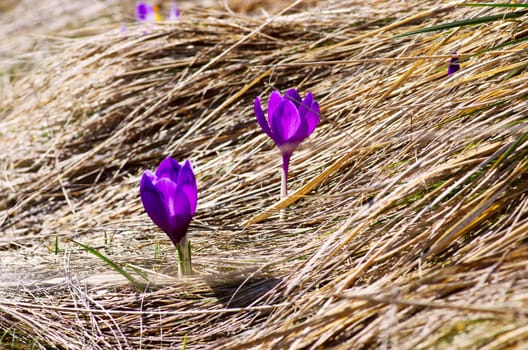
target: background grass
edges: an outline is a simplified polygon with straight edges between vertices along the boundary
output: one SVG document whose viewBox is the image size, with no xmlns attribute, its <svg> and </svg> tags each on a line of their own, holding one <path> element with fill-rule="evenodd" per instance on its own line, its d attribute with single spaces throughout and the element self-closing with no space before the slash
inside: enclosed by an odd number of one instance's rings
<svg viewBox="0 0 528 350">
<path fill-rule="evenodd" d="M 263 3 L 231 2 L 228 9 L 212 3 L 181 3 L 182 17 L 178 23 L 132 24 L 133 3 L 70 1 L 46 22 L 31 19 L 43 11 L 22 11 L 35 4 L 28 0 L 2 9 L 2 35 L 10 37 L 2 58 L 0 129 L 0 263 L 0 343 L 5 348 L 142 349 L 181 348 L 185 340 L 187 349 L 432 349 L 507 349 L 526 343 L 527 264 L 527 106 L 525 16 L 410 36 L 400 35 L 423 28 L 513 10 L 457 6 L 463 2 L 370 2 L 340 1 Z M 178 280 L 176 250 L 144 213 L 138 195 L 139 178 L 145 169 L 153 169 L 165 155 L 193 161 L 200 193 L 197 213 L 189 230 L 196 276 Z M 266 100 L 272 90 L 292 88 L 313 92 L 321 106 L 321 124 L 292 157 L 289 200 L 279 203 L 279 151 L 259 128 L 251 109 L 256 95 Z M 70 241 L 88 245 L 153 288 L 140 292 L 99 258 Z M 454 50 L 461 56 L 461 71 L 447 78 L 447 65 Z M 279 208 L 287 206 L 287 220 L 279 220 Z M 17 23 L 24 24 L 28 30 L 15 30 Z"/>
</svg>

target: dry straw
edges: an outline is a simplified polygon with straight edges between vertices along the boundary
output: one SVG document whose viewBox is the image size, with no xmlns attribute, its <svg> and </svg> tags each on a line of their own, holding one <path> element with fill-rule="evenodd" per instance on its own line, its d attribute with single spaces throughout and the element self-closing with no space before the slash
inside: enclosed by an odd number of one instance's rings
<svg viewBox="0 0 528 350">
<path fill-rule="evenodd" d="M 48 57 L 37 56 L 3 87 L 0 121 L 0 220 L 1 224 L 0 345 L 13 348 L 116 349 L 182 348 L 185 335 L 188 349 L 504 349 L 528 342 L 527 165 L 528 159 L 526 42 L 484 51 L 527 34 L 527 20 L 501 21 L 469 28 L 396 38 L 397 34 L 429 25 L 498 12 L 488 8 L 463 8 L 447 2 L 369 1 L 325 1 L 310 6 L 294 3 L 275 15 L 249 17 L 217 10 L 188 10 L 177 24 L 158 24 L 146 29 L 132 25 L 124 34 L 116 27 L 101 34 L 55 41 Z M 168 239 L 150 223 L 139 202 L 138 185 L 142 171 L 153 167 L 166 155 L 193 161 L 200 191 L 198 209 L 189 231 L 197 276 L 177 280 L 177 257 Z M 312 91 L 321 105 L 321 124 L 291 159 L 290 198 L 279 203 L 279 158 L 275 146 L 259 129 L 251 108 L 255 96 L 293 87 L 304 93 Z M 152 284 L 141 293 L 94 256 L 68 242 L 70 238 L 85 243 Z M 461 70 L 447 78 L 447 66 L 453 50 L 461 55 Z M 287 221 L 278 220 L 280 208 L 287 207 Z"/>
</svg>

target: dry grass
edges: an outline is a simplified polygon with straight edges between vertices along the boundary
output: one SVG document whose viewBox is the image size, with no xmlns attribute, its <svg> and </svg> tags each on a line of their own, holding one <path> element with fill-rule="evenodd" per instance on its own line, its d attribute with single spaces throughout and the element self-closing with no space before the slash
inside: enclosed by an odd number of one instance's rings
<svg viewBox="0 0 528 350">
<path fill-rule="evenodd" d="M 528 268 L 527 164 L 528 160 L 526 42 L 483 52 L 497 45 L 526 35 L 527 20 L 505 21 L 447 32 L 396 38 L 399 33 L 425 26 L 497 11 L 479 8 L 456 8 L 455 3 L 395 1 L 388 8 L 384 1 L 346 1 L 305 5 L 293 2 L 282 14 L 249 16 L 217 10 L 191 10 L 180 22 L 119 31 L 118 25 L 99 34 L 53 41 L 52 54 L 37 59 L 3 87 L 0 120 L 0 224 L 0 260 L 4 268 L 0 275 L 0 345 L 10 348 L 119 349 L 181 348 L 186 335 L 188 349 L 511 349 L 528 341 Z M 176 279 L 176 254 L 168 239 L 152 225 L 139 203 L 138 179 L 144 169 L 153 169 L 164 156 L 193 160 L 200 192 L 198 211 L 189 231 L 197 277 Z M 259 130 L 252 111 L 253 98 L 291 87 L 313 92 L 322 107 L 322 124 L 292 157 L 290 186 L 293 196 L 286 202 L 278 203 L 280 156 L 270 140 Z M 92 246 L 117 263 L 143 269 L 155 285 L 144 293 L 135 290 L 101 261 L 68 241 L 72 238 Z M 453 76 L 445 77 L 450 52 L 462 53 L 462 70 Z M 278 209 L 287 205 L 287 221 L 279 221 Z"/>
</svg>

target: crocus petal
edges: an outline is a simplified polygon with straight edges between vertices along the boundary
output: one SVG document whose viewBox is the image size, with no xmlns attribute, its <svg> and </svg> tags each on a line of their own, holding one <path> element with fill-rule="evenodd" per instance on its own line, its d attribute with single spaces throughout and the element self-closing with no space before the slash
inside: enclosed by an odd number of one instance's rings
<svg viewBox="0 0 528 350">
<path fill-rule="evenodd" d="M 174 215 L 176 218 L 185 219 L 181 222 L 179 222 L 180 226 L 184 226 L 186 230 L 192 218 L 192 209 L 188 198 L 186 193 L 180 189 L 178 189 L 173 197 L 174 203 Z"/>
<path fill-rule="evenodd" d="M 313 102 L 310 107 L 306 112 L 303 119 L 306 121 L 308 128 L 306 137 L 307 136 L 309 136 L 315 129 L 319 123 L 320 121 L 320 110 L 319 105 L 317 102 Z"/>
<path fill-rule="evenodd" d="M 177 20 L 180 16 L 180 11 L 177 7 L 174 1 L 171 4 L 169 15 L 169 20 L 173 21 Z"/>
<path fill-rule="evenodd" d="M 174 198 L 175 206 L 176 211 L 172 217 L 172 229 L 169 236 L 176 246 L 185 236 L 192 218 L 191 208 L 186 196 L 182 191 L 178 190 L 173 198 Z"/>
<path fill-rule="evenodd" d="M 263 110 L 262 110 L 259 97 L 256 97 L 254 103 L 254 111 L 258 122 L 261 127 L 266 134 L 273 139 L 273 136 L 269 126 L 268 122 L 265 117 Z"/>
<path fill-rule="evenodd" d="M 174 229 L 170 234 L 168 234 L 171 240 L 174 244 L 176 247 L 180 242 L 186 235 L 189 225 L 191 221 L 192 217 L 185 215 L 176 214 L 173 218 L 174 224 L 175 222 Z"/>
<path fill-rule="evenodd" d="M 161 178 L 155 183 L 155 187 L 161 198 L 168 214 L 169 224 L 165 231 L 176 245 L 185 235 L 192 217 L 190 204 L 186 195 L 176 183 L 167 178 Z"/>
<path fill-rule="evenodd" d="M 188 201 L 190 208 L 190 212 L 191 216 L 195 214 L 196 209 L 197 199 L 197 194 L 198 194 L 196 181 L 192 167 L 191 163 L 187 160 L 181 169 L 178 179 L 177 183 L 178 187 L 178 191 L 181 191 L 185 196 Z"/>
<path fill-rule="evenodd" d="M 272 126 L 272 120 L 271 116 L 272 116 L 274 111 L 278 105 L 282 102 L 283 98 L 281 94 L 277 91 L 273 91 L 270 96 L 268 102 L 268 110 L 267 108 L 268 119 L 270 127 Z"/>
<path fill-rule="evenodd" d="M 298 132 L 301 125 L 301 120 L 298 111 L 293 102 L 292 102 L 287 99 L 283 99 L 274 110 L 270 120 L 271 128 L 275 141 L 279 147 L 287 143 L 291 142 Z"/>
<path fill-rule="evenodd" d="M 158 191 L 153 182 L 155 181 L 155 176 L 151 171 L 147 170 L 143 175 L 140 184 L 140 197 L 145 210 L 154 223 L 167 234 L 171 228 L 171 220 L 164 202 L 164 199 Z"/>
<path fill-rule="evenodd" d="M 293 102 L 298 110 L 301 105 L 302 99 L 297 90 L 293 89 L 288 89 L 290 90 L 287 90 L 284 97 L 287 98 L 292 102 Z"/>
<path fill-rule="evenodd" d="M 302 118 L 299 117 L 300 123 L 294 135 L 288 140 L 290 143 L 299 144 L 306 138 L 310 135 L 308 128 L 308 124 L 306 119 Z"/>
<path fill-rule="evenodd" d="M 178 210 L 177 205 L 175 200 L 175 196 L 177 191 L 177 186 L 175 182 L 168 178 L 158 178 L 154 185 L 154 186 L 160 197 L 163 202 L 165 208 L 169 217 L 173 217 Z"/>
<path fill-rule="evenodd" d="M 302 120 L 305 120 L 307 124 L 307 133 L 306 137 L 310 135 L 314 131 L 320 120 L 320 112 L 318 103 L 314 102 L 313 93 L 308 93 L 302 103 L 299 109 L 299 114 Z"/>
<path fill-rule="evenodd" d="M 181 167 L 176 160 L 171 157 L 167 157 L 161 162 L 156 171 L 156 177 L 159 178 L 164 178 L 164 177 L 168 178 L 174 182 L 177 183 Z"/>
<path fill-rule="evenodd" d="M 299 113 L 301 118 L 304 118 L 308 111 L 309 112 L 311 109 L 312 105 L 314 101 L 313 95 L 312 93 L 308 93 L 305 98 L 302 102 L 298 108 L 299 109 Z"/>
<path fill-rule="evenodd" d="M 153 6 L 149 4 L 147 4 L 147 13 L 146 20 L 149 22 L 155 22 L 156 20 L 156 16 L 155 11 Z"/>
</svg>

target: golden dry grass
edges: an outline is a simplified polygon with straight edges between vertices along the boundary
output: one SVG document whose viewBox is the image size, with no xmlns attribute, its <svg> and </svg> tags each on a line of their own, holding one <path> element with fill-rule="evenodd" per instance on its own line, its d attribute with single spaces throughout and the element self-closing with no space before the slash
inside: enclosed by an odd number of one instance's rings
<svg viewBox="0 0 528 350">
<path fill-rule="evenodd" d="M 345 0 L 314 3 L 290 2 L 268 16 L 255 10 L 252 16 L 216 9 L 190 11 L 178 23 L 131 27 L 121 34 L 118 23 L 95 34 L 54 40 L 47 55 L 27 55 L 29 62 L 3 84 L 0 120 L 0 228 L 0 344 L 8 348 L 119 349 L 181 348 L 186 335 L 188 349 L 516 349 L 528 341 L 527 165 L 528 159 L 526 41 L 492 50 L 502 43 L 525 37 L 528 26 L 525 18 L 408 37 L 395 36 L 419 27 L 496 12 L 490 9 L 457 7 L 458 2 L 364 2 Z M 145 215 L 138 198 L 138 180 L 144 170 L 154 168 L 165 155 L 193 161 L 200 192 L 198 210 L 189 231 L 197 276 L 178 280 L 175 249 Z M 253 98 L 292 87 L 315 94 L 322 111 L 320 126 L 292 157 L 290 185 L 291 197 L 279 203 L 279 153 L 257 125 L 252 110 Z M 70 242 L 71 238 L 89 245 L 137 275 L 142 270 L 152 288 L 138 292 L 103 262 Z M 456 50 L 463 56 L 461 71 L 446 78 L 448 55 Z M 287 205 L 287 219 L 281 222 L 277 211 Z"/>
</svg>

